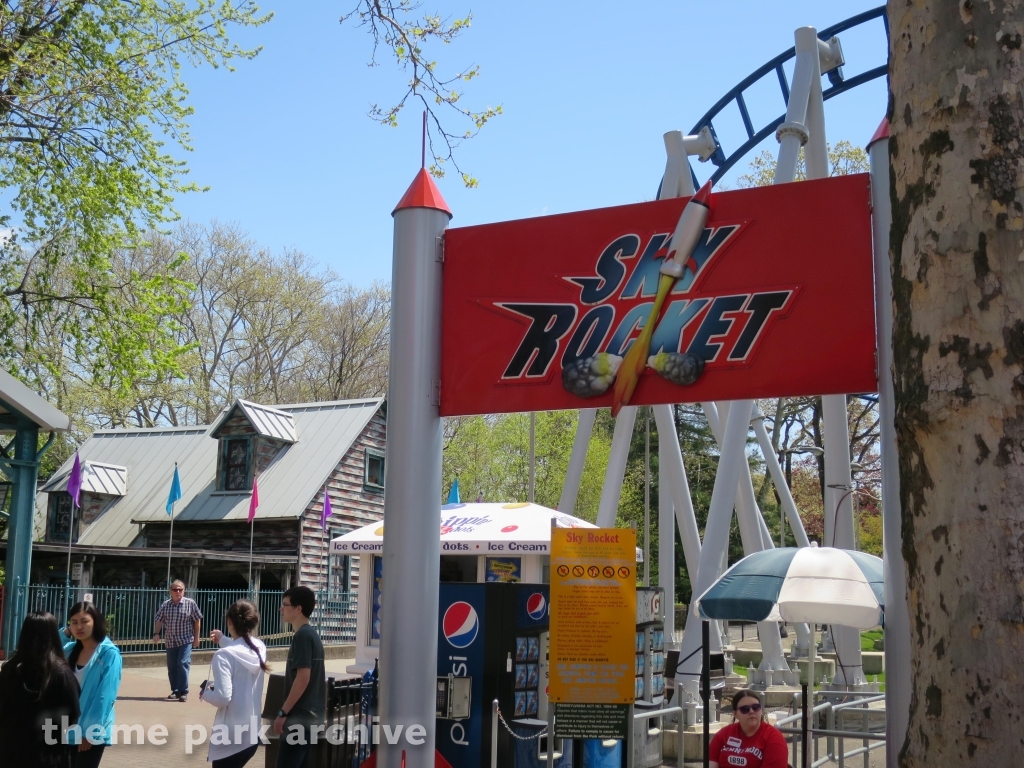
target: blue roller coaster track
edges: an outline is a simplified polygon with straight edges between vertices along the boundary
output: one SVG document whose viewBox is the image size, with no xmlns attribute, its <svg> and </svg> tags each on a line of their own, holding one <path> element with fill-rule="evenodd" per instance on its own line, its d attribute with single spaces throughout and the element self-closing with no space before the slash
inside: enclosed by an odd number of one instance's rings
<svg viewBox="0 0 1024 768">
<path fill-rule="evenodd" d="M 716 169 L 710 178 L 715 184 L 742 158 L 768 136 L 772 134 L 785 119 L 785 113 L 759 128 L 753 123 L 744 98 L 744 91 L 774 71 L 777 76 L 777 81 L 784 101 L 788 105 L 790 86 L 784 67 L 789 61 L 795 58 L 795 48 L 790 48 L 761 66 L 741 81 L 728 92 L 696 122 L 689 134 L 696 134 L 707 125 L 718 147 L 710 159 Z M 830 85 L 822 91 L 823 100 L 827 100 L 868 82 L 887 75 L 887 62 L 848 77 L 844 74 L 842 66 L 821 74 L 828 77 Z M 747 137 L 746 141 L 727 156 L 723 150 L 714 127 L 714 120 L 734 103 L 741 118 Z M 888 38 L 889 30 L 884 5 L 852 17 L 818 32 L 819 39 L 826 41 L 840 33 L 881 18 Z M 695 187 L 700 186 L 691 166 Z"/>
</svg>

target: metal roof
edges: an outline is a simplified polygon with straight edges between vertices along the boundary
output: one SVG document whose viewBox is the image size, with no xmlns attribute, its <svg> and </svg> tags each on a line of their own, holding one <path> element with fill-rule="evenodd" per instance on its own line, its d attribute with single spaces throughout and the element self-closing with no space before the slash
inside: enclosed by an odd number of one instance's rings
<svg viewBox="0 0 1024 768">
<path fill-rule="evenodd" d="M 95 493 L 116 496 L 125 496 L 127 489 L 127 467 L 88 461 L 84 461 L 81 466 L 82 476 L 82 490 Z M 71 467 L 65 472 L 56 473 L 38 490 L 42 492 L 66 491 L 70 475 Z"/>
<path fill-rule="evenodd" d="M 45 431 L 65 431 L 69 429 L 70 421 L 68 417 L 17 379 L 0 368 L 0 432 L 13 432 L 22 422 L 32 422 Z"/>
<path fill-rule="evenodd" d="M 211 521 L 246 520 L 251 492 L 232 493 L 215 491 L 218 442 L 210 437 L 213 426 L 169 428 L 98 430 L 78 449 L 82 460 L 126 467 L 133 481 L 125 496 L 113 502 L 101 516 L 87 528 L 80 541 L 83 546 L 129 546 L 141 531 L 137 523 L 167 521 L 165 506 L 176 460 L 183 494 L 175 506 L 175 521 Z M 302 440 L 286 446 L 259 477 L 260 506 L 256 516 L 261 519 L 297 518 L 319 491 L 356 438 L 385 401 L 381 398 L 276 406 L 278 410 L 292 417 Z M 73 457 L 57 473 L 70 473 Z M 45 510 L 46 497 L 40 495 L 37 509 Z"/>
<path fill-rule="evenodd" d="M 229 418 L 236 408 L 241 409 L 247 418 L 260 435 L 277 439 L 294 444 L 298 439 L 295 421 L 293 415 L 285 410 L 269 407 L 241 399 L 237 399 L 229 408 L 225 409 L 210 428 L 211 437 L 218 437 L 218 432 L 223 423 Z"/>
</svg>

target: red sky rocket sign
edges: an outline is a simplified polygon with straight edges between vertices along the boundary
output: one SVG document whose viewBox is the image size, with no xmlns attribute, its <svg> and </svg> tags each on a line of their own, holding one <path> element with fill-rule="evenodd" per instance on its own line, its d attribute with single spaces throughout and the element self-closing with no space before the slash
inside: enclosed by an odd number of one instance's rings
<svg viewBox="0 0 1024 768">
<path fill-rule="evenodd" d="M 629 403 L 633 405 L 876 391 L 874 309 L 868 176 L 864 174 L 713 194 L 706 229 L 664 307 L 652 341 L 649 362 Z M 687 199 L 683 198 L 449 230 L 445 233 L 441 405 L 442 416 L 610 406 L 613 397 L 608 385 L 622 356 L 644 328 L 656 294 L 666 246 Z"/>
</svg>

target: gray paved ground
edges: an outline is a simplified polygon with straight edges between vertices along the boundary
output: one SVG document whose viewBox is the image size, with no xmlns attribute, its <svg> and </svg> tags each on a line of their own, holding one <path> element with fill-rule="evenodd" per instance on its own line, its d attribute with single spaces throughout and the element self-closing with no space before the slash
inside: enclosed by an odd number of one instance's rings
<svg viewBox="0 0 1024 768">
<path fill-rule="evenodd" d="M 102 761 L 103 768 L 139 768 L 143 766 L 159 766 L 165 768 L 206 765 L 207 745 L 194 747 L 191 755 L 186 754 L 186 729 L 190 726 L 204 726 L 209 732 L 216 709 L 198 699 L 199 684 L 207 677 L 207 666 L 193 667 L 190 674 L 191 695 L 186 703 L 165 700 L 169 691 L 166 670 L 162 668 L 124 669 L 116 708 L 116 723 L 130 725 L 140 724 L 147 733 L 151 726 L 162 724 L 168 729 L 167 745 L 143 744 L 108 746 Z M 354 662 L 350 660 L 328 660 L 325 664 L 329 676 L 342 677 L 346 665 Z M 252 768 L 263 766 L 264 756 L 261 749 L 248 764 Z M 285 662 L 271 662 L 274 671 L 283 672 Z"/>
</svg>

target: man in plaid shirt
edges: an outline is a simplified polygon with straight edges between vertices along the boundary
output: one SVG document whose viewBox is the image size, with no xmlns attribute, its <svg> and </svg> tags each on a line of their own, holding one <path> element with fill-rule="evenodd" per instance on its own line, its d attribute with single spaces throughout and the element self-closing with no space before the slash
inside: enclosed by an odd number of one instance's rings
<svg viewBox="0 0 1024 768">
<path fill-rule="evenodd" d="M 170 587 L 170 598 L 162 604 L 155 617 L 155 630 L 153 634 L 153 642 L 159 642 L 162 629 L 166 646 L 168 676 L 172 692 L 167 698 L 185 702 L 187 698 L 189 683 L 189 673 L 192 649 L 199 646 L 202 614 L 196 602 L 184 596 L 185 586 L 181 580 L 175 580 Z"/>
</svg>

